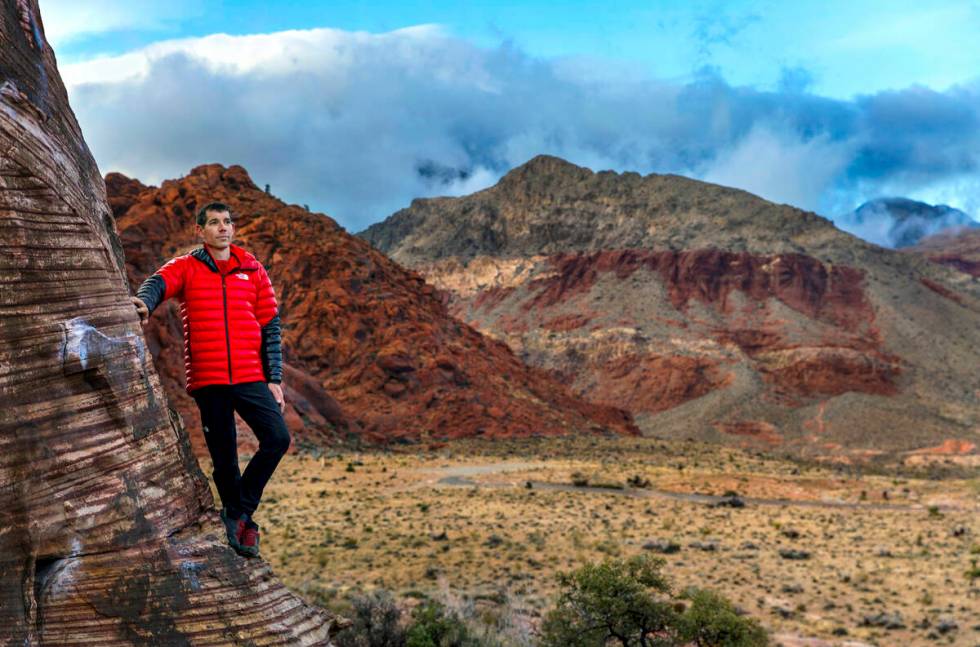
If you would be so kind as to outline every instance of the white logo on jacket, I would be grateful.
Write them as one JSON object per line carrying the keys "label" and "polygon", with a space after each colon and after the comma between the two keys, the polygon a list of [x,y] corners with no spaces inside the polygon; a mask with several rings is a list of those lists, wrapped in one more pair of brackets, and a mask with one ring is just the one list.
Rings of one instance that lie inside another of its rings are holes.
{"label": "white logo on jacket", "polygon": [[239,273],[235,275],[237,279],[238,278],[244,280],[249,280],[249,276],[247,274],[243,273]]}

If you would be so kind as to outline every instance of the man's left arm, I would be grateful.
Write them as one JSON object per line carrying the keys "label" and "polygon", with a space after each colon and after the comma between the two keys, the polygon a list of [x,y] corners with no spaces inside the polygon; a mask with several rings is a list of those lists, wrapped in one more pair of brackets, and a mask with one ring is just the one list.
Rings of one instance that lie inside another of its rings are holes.
{"label": "man's left arm", "polygon": [[278,306],[273,288],[265,268],[260,265],[258,276],[259,283],[257,296],[256,315],[261,327],[261,349],[260,353],[265,377],[273,394],[281,409],[284,410],[285,402],[281,387],[282,375],[281,324]]}

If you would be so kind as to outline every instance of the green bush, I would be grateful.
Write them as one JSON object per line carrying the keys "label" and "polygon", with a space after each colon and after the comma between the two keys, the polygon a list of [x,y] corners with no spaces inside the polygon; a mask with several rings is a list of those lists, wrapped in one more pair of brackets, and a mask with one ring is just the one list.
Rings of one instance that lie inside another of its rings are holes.
{"label": "green bush", "polygon": [[448,612],[444,605],[434,601],[430,601],[415,608],[412,614],[413,622],[407,632],[406,647],[479,647],[478,641],[471,637],[467,627],[459,617],[452,613]]}
{"label": "green bush", "polygon": [[980,578],[980,566],[978,566],[978,559],[971,559],[971,566],[965,573],[966,577],[970,580],[971,584],[976,580]]}
{"label": "green bush", "polygon": [[766,632],[756,620],[739,616],[731,603],[716,593],[708,590],[697,589],[685,595],[692,602],[680,617],[680,635],[683,641],[692,643],[700,647],[750,647],[763,646],[768,643]]}
{"label": "green bush", "polygon": [[673,595],[669,581],[661,571],[665,563],[663,559],[644,554],[627,559],[607,559],[598,564],[587,564],[572,572],[558,575],[560,590],[556,607],[545,616],[540,632],[542,647],[606,647],[614,644],[623,647],[662,647],[694,644],[700,647],[756,647],[768,644],[767,634],[756,621],[739,616],[729,602],[713,592],[698,590],[677,596]]}

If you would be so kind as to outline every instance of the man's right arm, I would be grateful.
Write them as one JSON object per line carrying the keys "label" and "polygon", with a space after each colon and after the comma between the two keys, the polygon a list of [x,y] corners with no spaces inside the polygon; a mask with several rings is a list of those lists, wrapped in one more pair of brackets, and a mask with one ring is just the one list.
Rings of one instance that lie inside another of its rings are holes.
{"label": "man's right arm", "polygon": [[168,298],[179,295],[183,292],[184,278],[184,264],[186,257],[178,257],[170,261],[149,277],[142,283],[133,299],[142,323],[145,323],[149,316],[158,305]]}
{"label": "man's right arm", "polygon": [[149,315],[164,299],[164,295],[166,292],[166,284],[162,276],[158,273],[154,273],[143,282],[137,291],[136,296],[139,299],[145,304]]}

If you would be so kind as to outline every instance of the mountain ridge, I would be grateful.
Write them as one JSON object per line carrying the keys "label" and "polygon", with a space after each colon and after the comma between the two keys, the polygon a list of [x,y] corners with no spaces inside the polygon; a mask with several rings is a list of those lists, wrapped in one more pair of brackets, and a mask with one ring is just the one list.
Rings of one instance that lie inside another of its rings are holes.
{"label": "mountain ridge", "polygon": [[[977,439],[980,413],[973,399],[980,386],[968,358],[978,359],[980,290],[971,277],[914,254],[905,254],[862,241],[814,213],[768,202],[749,193],[677,176],[594,171],[541,155],[505,175],[497,185],[468,196],[419,200],[358,234],[448,293],[452,313],[507,343],[530,363],[547,368],[573,384],[577,393],[597,401],[646,402],[631,409],[644,432],[776,445],[798,452],[894,452],[941,444],[947,433]],[[837,308],[830,320],[809,306],[836,292],[848,298],[833,297],[823,308]],[[785,300],[786,286],[795,286],[796,296]],[[863,437],[856,429],[864,425],[875,430]]]}
{"label": "mountain ridge", "polygon": [[[812,213],[772,204],[743,190],[705,183],[678,175],[652,173],[644,177],[635,172],[593,171],[550,156],[541,155],[510,171],[495,185],[465,197],[465,213],[459,213],[453,205],[461,205],[460,198],[439,197],[413,200],[412,205],[356,234],[400,261],[403,247],[411,246],[428,261],[447,256],[471,257],[483,253],[494,255],[583,251],[613,247],[658,247],[678,249],[705,245],[710,239],[695,232],[684,232],[685,239],[672,239],[656,229],[656,218],[663,214],[675,217],[694,216],[703,224],[733,226],[721,218],[733,205],[748,206],[747,213],[753,217],[762,217],[798,235],[806,233],[815,238],[824,232],[838,232],[829,220]],[[521,219],[517,213],[500,213],[492,201],[497,197],[522,206],[539,206],[527,199],[536,197],[561,199],[563,209],[586,208],[576,215],[585,220],[573,224],[564,237],[546,222],[534,223],[531,214]],[[447,224],[463,229],[465,218],[475,218],[480,226],[490,223],[512,224],[513,231],[504,231],[499,224],[490,235],[467,235],[465,230],[451,232],[453,238],[442,241],[439,236],[448,236]],[[621,230],[606,234],[594,225],[613,214]],[[434,238],[416,241],[414,229],[423,229]],[[754,251],[753,240],[736,241],[746,251]],[[589,204],[590,199],[601,193],[606,200],[604,205]],[[642,220],[645,227],[629,226],[628,219]],[[784,209],[790,209],[799,218],[790,222]],[[622,213],[611,214],[609,206],[622,207]],[[791,244],[785,244],[782,251],[797,251]],[[694,198],[685,202],[680,198],[693,192]],[[420,226],[427,217],[434,221]],[[442,223],[442,228],[429,226]]]}

